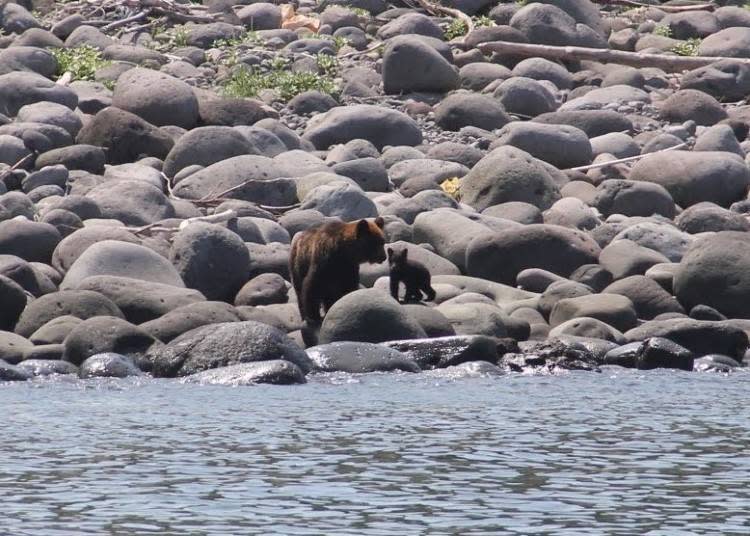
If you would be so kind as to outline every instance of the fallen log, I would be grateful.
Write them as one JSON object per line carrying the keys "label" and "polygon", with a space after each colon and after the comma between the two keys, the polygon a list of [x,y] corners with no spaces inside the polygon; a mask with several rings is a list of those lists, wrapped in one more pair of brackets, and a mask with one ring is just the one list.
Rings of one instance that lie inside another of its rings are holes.
{"label": "fallen log", "polygon": [[676,6],[660,4],[648,4],[639,2],[632,0],[595,0],[596,3],[603,5],[622,5],[637,8],[655,8],[666,13],[676,13],[694,11],[714,11],[718,6],[712,3],[699,4]]}
{"label": "fallen log", "polygon": [[718,61],[731,59],[750,66],[750,58],[739,58],[696,56],[684,56],[630,52],[608,49],[602,49],[572,46],[559,46],[517,43],[504,41],[495,41],[480,44],[476,47],[483,53],[499,53],[533,57],[541,57],[551,59],[576,60],[588,60],[606,63],[614,63],[638,67],[656,67],[668,72],[676,72],[695,69]]}

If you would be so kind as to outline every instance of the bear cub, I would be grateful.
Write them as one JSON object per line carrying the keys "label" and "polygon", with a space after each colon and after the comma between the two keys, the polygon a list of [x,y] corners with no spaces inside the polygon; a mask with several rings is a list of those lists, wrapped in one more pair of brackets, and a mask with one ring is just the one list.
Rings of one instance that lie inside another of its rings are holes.
{"label": "bear cub", "polygon": [[404,302],[421,301],[423,292],[428,301],[434,301],[436,294],[435,290],[431,286],[431,276],[429,270],[421,263],[417,261],[408,259],[408,250],[405,248],[399,252],[394,252],[393,248],[388,248],[387,251],[390,270],[390,288],[391,294],[398,302],[399,286],[402,281],[406,288],[406,293],[404,298]]}

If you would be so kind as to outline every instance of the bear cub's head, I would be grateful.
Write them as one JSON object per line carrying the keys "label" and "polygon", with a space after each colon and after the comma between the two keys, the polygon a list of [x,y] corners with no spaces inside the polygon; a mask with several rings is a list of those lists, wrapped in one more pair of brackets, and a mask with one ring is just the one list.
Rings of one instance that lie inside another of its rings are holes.
{"label": "bear cub's head", "polygon": [[389,265],[391,269],[398,268],[403,266],[407,263],[408,250],[405,248],[400,251],[396,252],[391,248],[387,248],[387,253]]}

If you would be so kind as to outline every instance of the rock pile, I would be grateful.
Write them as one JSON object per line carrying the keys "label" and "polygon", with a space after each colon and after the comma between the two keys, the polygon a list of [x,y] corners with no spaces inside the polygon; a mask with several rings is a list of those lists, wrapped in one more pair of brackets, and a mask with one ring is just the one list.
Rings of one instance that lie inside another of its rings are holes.
{"label": "rock pile", "polygon": [[[606,364],[644,369],[729,370],[744,364],[750,330],[750,169],[748,163],[750,116],[750,16],[736,8],[674,10],[670,3],[643,8],[609,5],[601,9],[588,0],[518,4],[479,1],[443,3],[473,17],[470,26],[436,4],[427,12],[384,2],[297,2],[295,18],[275,4],[237,1],[64,2],[50,10],[48,1],[10,0],[0,5],[0,381],[51,375],[180,377],[199,384],[302,383],[310,372],[418,371],[453,365],[498,373],[520,370],[595,369]],[[361,267],[361,288],[336,302],[322,324],[318,346],[305,350],[287,262],[294,235],[335,218],[347,221],[383,216],[387,243],[429,267],[437,297],[430,304],[401,304],[390,297],[387,263]],[[567,58],[563,61],[481,48],[492,41],[661,54],[715,56],[717,61],[682,73]]]}

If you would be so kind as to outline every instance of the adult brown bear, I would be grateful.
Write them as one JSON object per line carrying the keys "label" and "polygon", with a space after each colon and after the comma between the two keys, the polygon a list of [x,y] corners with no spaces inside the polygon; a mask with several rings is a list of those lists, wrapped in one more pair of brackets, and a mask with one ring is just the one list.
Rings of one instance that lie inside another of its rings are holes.
{"label": "adult brown bear", "polygon": [[290,274],[297,297],[301,316],[309,327],[315,327],[321,324],[321,304],[326,313],[334,303],[346,294],[359,289],[359,265],[364,262],[380,263],[386,260],[385,239],[383,232],[384,220],[379,217],[372,221],[363,219],[352,223],[333,222],[296,234],[292,242],[290,256]]}

